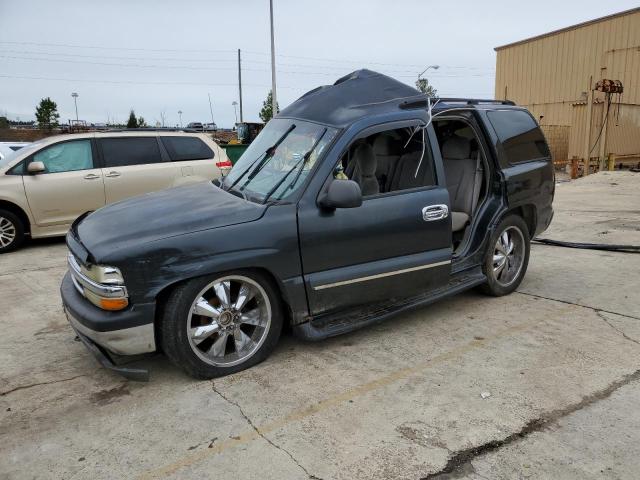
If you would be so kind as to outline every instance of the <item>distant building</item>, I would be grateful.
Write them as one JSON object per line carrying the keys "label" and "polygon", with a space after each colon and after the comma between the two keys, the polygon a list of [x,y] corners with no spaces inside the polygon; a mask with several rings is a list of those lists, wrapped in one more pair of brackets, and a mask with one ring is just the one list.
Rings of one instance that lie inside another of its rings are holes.
{"label": "distant building", "polygon": [[[640,161],[640,7],[494,48],[497,52],[495,98],[512,100],[528,108],[541,124],[551,148],[556,164],[572,159],[584,159],[588,151],[592,167],[598,159],[604,160],[613,153],[620,160]],[[618,89],[616,85],[603,88],[597,86],[604,80],[620,81],[624,90],[623,94],[605,93],[601,89]]]}

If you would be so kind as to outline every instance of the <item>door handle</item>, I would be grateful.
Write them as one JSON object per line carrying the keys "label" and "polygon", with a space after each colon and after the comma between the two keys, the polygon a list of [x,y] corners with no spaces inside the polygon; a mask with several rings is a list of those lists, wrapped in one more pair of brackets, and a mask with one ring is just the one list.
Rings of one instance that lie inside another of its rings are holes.
{"label": "door handle", "polygon": [[91,180],[97,179],[101,178],[100,175],[92,174],[88,174],[84,176],[84,179]]}
{"label": "door handle", "polygon": [[115,171],[112,171],[105,175],[105,177],[111,177],[109,178],[115,177],[119,177],[121,174],[119,172]]}
{"label": "door handle", "polygon": [[424,221],[434,221],[443,219],[448,217],[449,211],[448,205],[443,204],[438,205],[434,205],[426,206],[422,209],[422,216]]}

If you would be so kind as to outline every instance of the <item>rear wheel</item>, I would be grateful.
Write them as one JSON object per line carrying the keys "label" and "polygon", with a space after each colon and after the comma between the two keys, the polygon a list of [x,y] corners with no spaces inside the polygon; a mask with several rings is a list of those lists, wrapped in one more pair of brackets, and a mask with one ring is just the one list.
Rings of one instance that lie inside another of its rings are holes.
{"label": "rear wheel", "polygon": [[24,240],[24,226],[21,220],[13,213],[6,210],[0,209],[0,254],[14,250],[22,244]]}
{"label": "rear wheel", "polygon": [[514,215],[510,215],[501,221],[491,238],[484,260],[483,269],[488,282],[480,287],[483,292],[495,296],[501,296],[513,292],[519,285],[524,277],[527,269],[530,251],[530,245],[527,226],[521,217]]}
{"label": "rear wheel", "polygon": [[213,378],[243,370],[264,360],[275,347],[281,332],[283,320],[279,297],[276,290],[268,278],[259,273],[242,271],[226,273],[192,280],[176,288],[167,300],[161,326],[162,344],[165,352],[172,362],[196,378]]}

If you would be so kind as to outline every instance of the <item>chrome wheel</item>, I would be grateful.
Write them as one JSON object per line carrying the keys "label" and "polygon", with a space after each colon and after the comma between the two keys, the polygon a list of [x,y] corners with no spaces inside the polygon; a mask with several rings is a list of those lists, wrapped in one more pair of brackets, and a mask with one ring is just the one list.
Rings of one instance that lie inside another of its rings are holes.
{"label": "chrome wheel", "polygon": [[215,366],[232,366],[242,363],[254,355],[264,342],[268,334],[271,323],[272,309],[268,296],[263,288],[256,281],[244,276],[232,275],[217,279],[199,292],[191,306],[187,320],[187,328],[189,343],[193,351],[205,362]]}
{"label": "chrome wheel", "polygon": [[518,278],[523,266],[526,246],[523,234],[520,229],[514,226],[509,226],[499,236],[494,248],[492,267],[493,276],[497,283],[504,287],[508,287]]}
{"label": "chrome wheel", "polygon": [[15,241],[16,235],[16,226],[8,219],[4,217],[0,216],[0,247],[4,248],[8,246]]}

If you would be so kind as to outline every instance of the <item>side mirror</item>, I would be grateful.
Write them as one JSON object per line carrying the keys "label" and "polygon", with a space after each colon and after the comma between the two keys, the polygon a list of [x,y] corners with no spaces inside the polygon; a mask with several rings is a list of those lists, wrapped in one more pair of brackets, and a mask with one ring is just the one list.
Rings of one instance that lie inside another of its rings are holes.
{"label": "side mirror", "polygon": [[29,163],[27,168],[27,172],[31,174],[37,174],[45,172],[46,170],[44,163],[39,161],[33,161]]}
{"label": "side mirror", "polygon": [[319,203],[321,207],[333,209],[340,208],[352,208],[362,206],[362,193],[359,184],[353,180],[334,179],[329,185],[326,191],[319,199]]}

